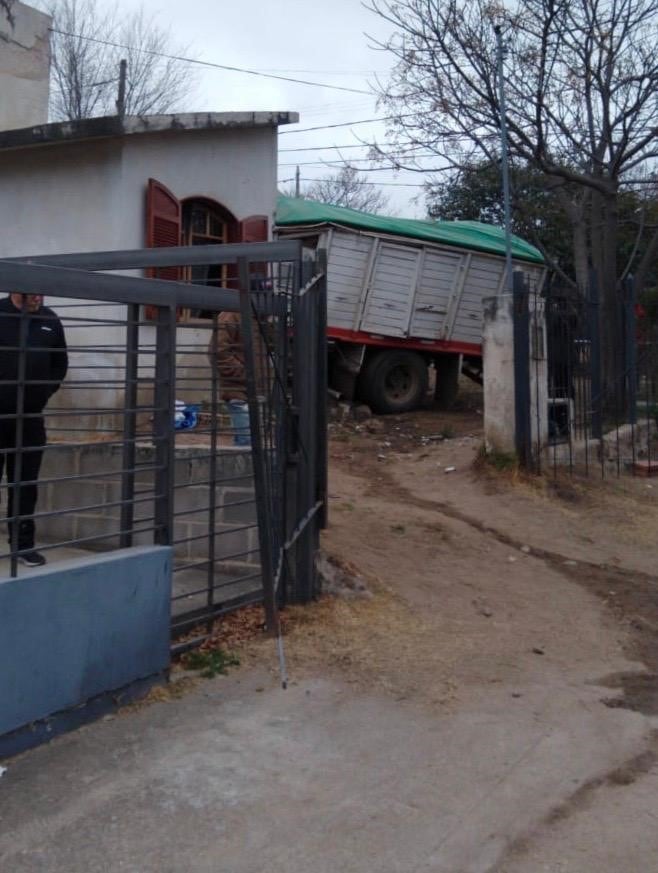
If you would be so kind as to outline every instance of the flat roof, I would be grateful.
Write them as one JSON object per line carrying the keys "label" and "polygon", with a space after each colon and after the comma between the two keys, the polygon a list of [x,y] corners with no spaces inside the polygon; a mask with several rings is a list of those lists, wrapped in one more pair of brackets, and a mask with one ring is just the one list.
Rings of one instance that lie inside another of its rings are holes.
{"label": "flat roof", "polygon": [[220,112],[172,114],[145,116],[128,116],[121,119],[117,115],[53,123],[12,130],[0,131],[0,150],[18,149],[104,138],[143,135],[166,132],[175,132],[245,128],[275,127],[299,122],[298,112],[264,112]]}

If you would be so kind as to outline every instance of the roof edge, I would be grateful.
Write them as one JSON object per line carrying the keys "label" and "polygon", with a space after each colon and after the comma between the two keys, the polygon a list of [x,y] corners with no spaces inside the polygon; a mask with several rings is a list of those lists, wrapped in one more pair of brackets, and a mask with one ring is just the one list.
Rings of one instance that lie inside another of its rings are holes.
{"label": "roof edge", "polygon": [[95,139],[171,132],[269,127],[276,127],[299,122],[299,114],[295,112],[226,112],[184,113],[146,116],[128,116],[122,119],[117,116],[107,116],[71,121],[58,122],[18,129],[0,131],[0,150],[16,149]]}

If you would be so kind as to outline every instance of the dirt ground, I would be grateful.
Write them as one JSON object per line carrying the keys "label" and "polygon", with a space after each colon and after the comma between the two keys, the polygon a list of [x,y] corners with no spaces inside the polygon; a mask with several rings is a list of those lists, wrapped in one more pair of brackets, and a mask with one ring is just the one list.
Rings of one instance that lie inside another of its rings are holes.
{"label": "dirt ground", "polygon": [[[526,477],[513,468],[499,469],[482,459],[481,398],[471,391],[451,414],[432,411],[357,421],[338,412],[331,424],[330,521],[322,546],[339,581],[338,593],[283,612],[284,644],[290,685],[281,692],[274,642],[263,637],[261,608],[246,609],[223,620],[212,643],[237,654],[241,665],[224,676],[202,681],[179,668],[176,681],[144,703],[12,762],[3,783],[12,789],[0,811],[0,862],[18,873],[44,869],[77,873],[121,869],[163,873],[262,870],[265,849],[272,873],[338,873],[658,873],[658,838],[654,812],[658,798],[658,581],[655,541],[658,524],[658,479]],[[122,862],[106,866],[110,848]]]}
{"label": "dirt ground", "polygon": [[[432,639],[434,684],[443,675],[448,698],[456,698],[484,682],[509,682],[518,677],[526,662],[554,661],[567,670],[595,657],[608,706],[625,706],[647,713],[658,713],[658,574],[656,570],[656,539],[658,535],[658,481],[627,477],[602,479],[595,471],[586,480],[550,470],[542,477],[522,476],[517,469],[498,470],[482,458],[481,414],[476,393],[461,408],[448,414],[430,411],[334,425],[331,452],[331,524],[324,541],[328,552],[353,561],[362,573],[377,580],[387,595],[401,599]],[[594,608],[593,597],[607,633],[586,637],[579,609]],[[622,674],[606,674],[608,657],[615,662],[619,648],[638,669]],[[429,663],[419,652],[415,668],[404,674],[427,695],[429,685],[417,672]]]}

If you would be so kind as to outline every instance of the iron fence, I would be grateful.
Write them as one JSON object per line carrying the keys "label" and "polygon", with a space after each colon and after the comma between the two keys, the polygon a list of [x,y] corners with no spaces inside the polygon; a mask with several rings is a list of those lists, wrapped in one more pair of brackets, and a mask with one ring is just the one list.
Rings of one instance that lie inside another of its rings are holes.
{"label": "iron fence", "polygon": [[[0,316],[17,323],[16,340],[0,347],[17,365],[12,378],[0,381],[14,392],[16,404],[0,411],[12,431],[0,448],[13,500],[9,526],[13,535],[0,557],[13,577],[34,546],[50,561],[90,551],[163,544],[173,547],[172,635],[178,648],[201,642],[218,616],[245,603],[265,603],[267,624],[276,631],[278,607],[289,601],[305,601],[318,594],[315,564],[319,532],[326,519],[326,285],[323,261],[303,264],[298,242],[284,242],[59,255],[0,262],[0,292],[47,295],[55,315],[41,313],[41,318],[61,321],[68,345],[69,369],[65,381],[42,413],[29,410],[29,399],[42,381],[30,374],[35,357],[48,351],[29,332],[36,316],[23,306]],[[200,285],[99,272],[197,266],[228,267],[225,286]],[[43,419],[48,439],[26,441],[26,426]],[[21,526],[35,521],[37,541],[21,542]],[[23,500],[30,488],[39,488],[36,510],[27,512]],[[231,360],[243,371],[230,387]]]}
{"label": "iron fence", "polygon": [[[515,276],[515,390],[517,422],[517,450],[522,463],[533,470],[608,475],[651,475],[658,472],[657,414],[658,330],[643,317],[636,303],[632,277],[625,281],[617,300],[619,346],[612,356],[604,343],[604,326],[596,275],[592,271],[585,291],[554,286],[533,289],[521,274]],[[545,342],[545,353],[536,352]]]}

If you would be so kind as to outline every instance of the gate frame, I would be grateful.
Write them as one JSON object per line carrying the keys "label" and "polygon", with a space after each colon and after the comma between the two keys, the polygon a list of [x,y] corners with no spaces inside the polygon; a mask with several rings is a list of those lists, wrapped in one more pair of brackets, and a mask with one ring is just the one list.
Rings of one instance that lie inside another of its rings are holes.
{"label": "gate frame", "polygon": [[[282,476],[280,493],[282,526],[278,544],[269,536],[267,520],[268,502],[263,446],[260,442],[254,376],[254,351],[249,330],[244,332],[251,424],[260,552],[268,628],[273,631],[278,627],[277,606],[283,601],[307,602],[318,594],[315,562],[320,530],[327,522],[326,297],[326,257],[319,253],[318,268],[306,287],[300,287],[303,271],[301,240],[285,240],[277,242],[178,247],[28,256],[0,260],[0,291],[99,301],[127,306],[125,365],[125,404],[131,403],[123,424],[123,460],[120,546],[131,547],[134,517],[136,405],[138,354],[139,306],[156,305],[155,336],[156,349],[153,436],[156,453],[155,543],[168,546],[173,538],[175,432],[172,424],[175,401],[176,307],[245,313],[252,310],[262,316],[281,314],[282,304],[273,293],[269,299],[249,294],[249,264],[292,262],[294,275],[292,309],[295,328],[295,344],[291,361],[294,415],[287,408],[278,433],[286,435],[281,471],[298,465],[297,487],[291,494]],[[240,289],[207,288],[182,282],[112,274],[106,271],[206,264],[238,264]],[[287,579],[288,551],[295,550],[293,587]],[[292,457],[286,436],[291,433],[304,451]],[[316,305],[309,308],[310,291],[314,291]],[[291,496],[293,504],[283,505]]]}

